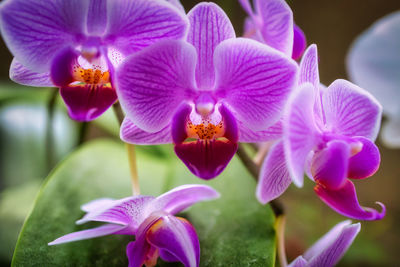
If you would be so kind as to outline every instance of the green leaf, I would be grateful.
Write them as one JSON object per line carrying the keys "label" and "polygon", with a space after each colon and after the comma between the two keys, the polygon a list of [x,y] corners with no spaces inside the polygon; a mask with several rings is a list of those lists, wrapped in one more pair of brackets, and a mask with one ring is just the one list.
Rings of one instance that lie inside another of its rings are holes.
{"label": "green leaf", "polygon": [[[65,234],[75,231],[90,228],[100,224],[92,223],[77,226],[73,223],[84,214],[79,209],[80,205],[96,198],[105,197],[121,198],[130,195],[129,169],[124,145],[110,141],[96,141],[86,145],[72,155],[56,168],[42,188],[37,199],[33,210],[22,229],[14,255],[13,266],[127,266],[125,247],[134,238],[129,236],[111,236],[48,247],[47,243]],[[180,215],[189,219],[197,230],[201,245],[201,266],[273,266],[275,256],[275,234],[273,228],[273,216],[270,208],[259,205],[254,196],[255,183],[238,161],[234,160],[221,177],[208,182],[196,178],[186,170],[185,166],[175,158],[165,159],[153,156],[138,149],[138,167],[142,193],[147,194],[158,195],[178,185],[186,183],[206,183],[217,189],[223,196],[218,200],[209,202],[199,203]],[[166,263],[159,261],[159,266],[181,266],[175,263]]]}
{"label": "green leaf", "polygon": [[36,179],[28,182],[20,186],[5,189],[4,191],[0,193],[0,266],[2,261],[6,262],[10,263],[17,240],[18,235],[26,217],[33,205],[33,201],[40,187],[40,180]]}

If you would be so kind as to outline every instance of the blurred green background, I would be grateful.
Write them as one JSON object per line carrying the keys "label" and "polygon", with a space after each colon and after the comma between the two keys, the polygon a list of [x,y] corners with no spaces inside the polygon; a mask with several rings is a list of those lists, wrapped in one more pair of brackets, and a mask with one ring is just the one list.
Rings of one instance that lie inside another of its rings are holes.
{"label": "blurred green background", "polygon": [[[18,232],[26,215],[29,211],[41,182],[47,175],[55,163],[64,157],[79,144],[84,133],[84,140],[105,137],[115,138],[116,124],[106,118],[114,116],[110,112],[98,122],[83,126],[71,121],[67,116],[63,105],[58,97],[56,101],[56,113],[49,114],[46,107],[52,96],[52,90],[22,87],[11,83],[8,77],[9,66],[12,58],[1,39],[0,52],[2,63],[0,67],[0,265],[8,266]],[[387,0],[383,1],[371,0],[340,0],[335,1],[323,0],[287,1],[293,10],[295,21],[305,32],[308,44],[317,43],[319,52],[321,81],[327,85],[339,78],[347,78],[345,66],[345,57],[350,45],[356,36],[378,19],[400,8],[400,0]],[[400,259],[398,248],[400,244],[400,194],[398,193],[400,173],[400,150],[387,149],[378,142],[382,157],[381,167],[377,174],[369,179],[356,182],[359,199],[363,206],[374,206],[375,201],[382,201],[387,206],[387,215],[381,222],[362,222],[362,230],[354,244],[338,266],[397,266]],[[287,229],[286,233],[287,253],[290,260],[296,257],[334,225],[345,218],[332,211],[317,198],[312,189],[313,184],[309,181],[303,189],[291,188],[281,197],[287,207]],[[242,25],[245,15],[236,1],[232,0],[216,1],[225,10],[232,21],[239,37],[242,31]],[[199,1],[182,0],[187,11]],[[49,117],[54,122],[50,132],[48,121]]]}

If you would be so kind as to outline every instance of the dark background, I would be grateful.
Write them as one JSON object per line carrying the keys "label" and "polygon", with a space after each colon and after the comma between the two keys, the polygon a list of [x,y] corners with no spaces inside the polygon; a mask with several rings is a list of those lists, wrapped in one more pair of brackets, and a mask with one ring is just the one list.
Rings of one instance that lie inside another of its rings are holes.
{"label": "dark background", "polygon": [[[320,59],[320,74],[321,82],[327,85],[339,78],[347,78],[346,72],[345,59],[348,50],[353,40],[376,20],[387,14],[400,9],[400,0],[319,0],[290,0],[289,4],[293,10],[295,21],[305,32],[308,44],[317,43]],[[339,266],[398,266],[400,259],[399,251],[400,243],[400,230],[398,226],[400,222],[400,199],[399,195],[400,161],[400,150],[387,149],[378,142],[382,157],[381,167],[377,174],[369,179],[356,182],[359,199],[362,205],[373,207],[375,201],[382,201],[387,206],[387,215],[382,221],[374,222],[363,222],[361,232],[349,252],[341,262]],[[304,189],[291,188],[282,196],[288,211],[286,238],[287,242],[287,253],[290,260],[300,254],[314,241],[339,221],[345,220],[343,216],[338,215],[326,206],[317,198],[312,189],[312,183],[307,183]],[[234,0],[214,1],[224,9],[232,21],[238,36],[240,36],[245,15],[238,3]],[[0,83],[9,81],[8,75],[9,67],[12,58],[1,39],[0,44],[1,63],[0,68]],[[187,11],[200,1],[182,0]],[[99,135],[96,129],[91,129],[91,138]]]}

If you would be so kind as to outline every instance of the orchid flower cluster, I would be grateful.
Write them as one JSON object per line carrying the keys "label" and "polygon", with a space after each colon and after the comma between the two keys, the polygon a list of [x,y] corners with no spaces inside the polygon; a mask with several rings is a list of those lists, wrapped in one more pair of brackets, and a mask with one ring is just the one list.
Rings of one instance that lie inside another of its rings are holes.
{"label": "orchid flower cluster", "polygon": [[[172,143],[176,154],[193,174],[202,179],[208,180],[216,177],[223,171],[237,151],[239,143],[273,143],[261,167],[256,193],[259,202],[265,204],[280,196],[292,182],[302,188],[304,174],[315,183],[315,192],[321,200],[338,213],[357,220],[379,220],[385,216],[385,206],[379,202],[382,211],[360,206],[352,180],[370,177],[378,170],[380,162],[380,153],[374,142],[379,131],[382,107],[372,95],[356,85],[344,80],[337,80],[327,87],[319,82],[317,45],[310,45],[303,55],[306,45],[304,33],[294,22],[292,11],[284,0],[238,0],[248,15],[245,22],[243,37],[238,37],[226,13],[215,3],[199,3],[187,13],[178,0],[5,0],[0,6],[0,27],[3,38],[14,57],[10,71],[11,80],[21,84],[42,87],[58,87],[71,118],[80,121],[90,121],[98,118],[118,100],[126,116],[120,128],[121,139],[127,143],[139,145],[154,145]],[[81,207],[87,213],[77,224],[96,221],[107,223],[99,227],[65,235],[48,244],[52,245],[113,234],[134,235],[136,240],[129,243],[126,251],[130,266],[154,266],[159,256],[166,261],[180,261],[186,266],[199,266],[200,246],[194,227],[185,219],[174,215],[200,201],[216,199],[220,194],[207,185],[184,185],[157,197],[138,195],[119,200],[97,199]],[[360,225],[344,222],[334,228],[303,255],[292,262],[291,266],[332,266],[340,259],[360,230]]]}

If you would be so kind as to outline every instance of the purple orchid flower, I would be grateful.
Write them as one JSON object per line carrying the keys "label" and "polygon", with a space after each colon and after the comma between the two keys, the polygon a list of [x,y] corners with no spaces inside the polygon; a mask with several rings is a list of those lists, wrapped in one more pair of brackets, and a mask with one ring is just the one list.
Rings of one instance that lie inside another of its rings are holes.
{"label": "purple orchid flower", "polygon": [[326,234],[321,238],[301,256],[297,257],[288,267],[332,267],[340,260],[351,245],[361,228],[360,223],[353,224],[349,221],[343,221],[335,226]]}
{"label": "purple orchid flower", "polygon": [[293,86],[297,81],[298,66],[295,62],[278,51],[253,40],[240,38],[236,39],[232,25],[224,11],[214,3],[200,3],[188,13],[190,24],[187,42],[181,41],[167,41],[161,42],[128,58],[118,71],[117,76],[118,87],[117,92],[122,106],[127,116],[121,127],[121,137],[125,142],[137,144],[151,144],[174,143],[176,154],[196,176],[209,180],[221,173],[236,152],[238,142],[256,142],[270,139],[279,132],[279,126],[275,125],[271,128],[265,130],[279,120],[281,111]]}
{"label": "purple orchid flower", "polygon": [[3,37],[9,49],[15,57],[11,66],[10,73],[11,79],[18,83],[31,86],[58,87],[71,117],[76,120],[87,121],[95,119],[111,106],[117,99],[114,82],[114,75],[115,69],[126,56],[163,39],[180,39],[186,36],[188,23],[186,17],[173,6],[166,1],[152,0],[67,0],[8,0],[2,2],[0,9],[0,26]]}
{"label": "purple orchid flower", "polygon": [[54,245],[113,234],[120,235],[135,235],[135,241],[129,243],[126,251],[129,262],[129,267],[140,267],[144,264],[148,267],[155,266],[159,256],[166,261],[180,261],[187,267],[194,267],[199,265],[200,248],[198,238],[195,229],[186,219],[173,216],[177,213],[200,201],[211,200],[219,197],[219,193],[210,187],[203,185],[182,185],[156,198],[151,196],[134,196],[118,200],[108,199],[98,199],[83,205],[81,209],[87,213],[83,218],[77,221],[77,225],[92,221],[98,221],[108,223],[99,227],[68,234],[48,243]]}
{"label": "purple orchid flower", "polygon": [[398,53],[400,45],[400,10],[381,18],[359,36],[352,45],[347,58],[347,64],[348,72],[352,80],[373,94],[383,106],[383,111],[387,119],[382,128],[381,137],[384,144],[389,147],[394,148],[400,148],[400,107],[399,103],[400,89],[400,54]]}
{"label": "purple orchid flower", "polygon": [[300,86],[290,97],[284,113],[283,126],[283,137],[271,149],[263,164],[257,189],[257,197],[261,203],[266,203],[282,194],[292,181],[300,188],[303,184],[304,171],[316,183],[315,192],[325,203],[337,212],[347,217],[363,220],[377,220],[383,218],[385,214],[385,205],[378,203],[383,208],[380,213],[374,209],[368,208],[363,209],[359,204],[353,183],[347,178],[356,179],[363,179],[371,176],[378,170],[380,162],[380,152],[373,142],[377,136],[379,130],[382,108],[372,95],[348,81],[338,79],[326,88],[320,85],[318,71],[318,59],[316,46],[312,45],[307,50],[300,64]]}
{"label": "purple orchid flower", "polygon": [[261,42],[281,51],[294,59],[299,59],[303,53],[306,47],[306,38],[301,28],[294,24],[292,11],[285,0],[253,0],[254,11],[249,0],[239,0],[240,3],[249,16],[245,21],[244,30],[244,36]]}

